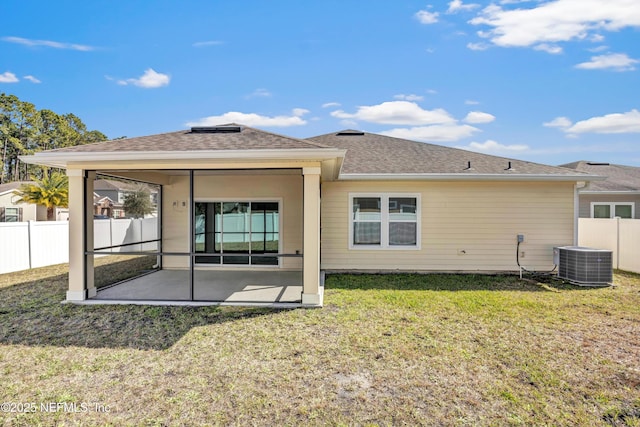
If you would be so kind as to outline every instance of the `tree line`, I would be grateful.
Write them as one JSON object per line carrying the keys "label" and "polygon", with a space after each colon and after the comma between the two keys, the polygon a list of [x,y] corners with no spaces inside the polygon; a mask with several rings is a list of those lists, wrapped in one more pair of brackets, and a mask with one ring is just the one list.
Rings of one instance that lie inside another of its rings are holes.
{"label": "tree line", "polygon": [[18,156],[31,154],[41,151],[87,144],[107,140],[106,135],[96,130],[89,130],[79,117],[71,113],[65,114],[59,114],[47,109],[38,110],[32,103],[21,101],[17,96],[0,93],[0,150],[1,162],[0,167],[0,184],[15,181],[24,181],[34,179],[41,179],[51,175],[51,171],[47,168],[35,165],[30,165],[20,161]]}

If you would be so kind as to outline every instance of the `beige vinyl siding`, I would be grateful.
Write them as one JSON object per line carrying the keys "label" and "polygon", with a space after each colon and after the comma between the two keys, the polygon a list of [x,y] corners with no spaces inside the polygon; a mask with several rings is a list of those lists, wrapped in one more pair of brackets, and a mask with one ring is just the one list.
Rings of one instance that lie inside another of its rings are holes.
{"label": "beige vinyl siding", "polygon": [[[573,244],[574,228],[574,183],[478,182],[371,182],[339,181],[322,183],[321,268],[327,270],[395,270],[424,271],[516,271],[516,234],[525,234],[525,242],[520,246],[525,255],[520,264],[530,269],[552,269],[552,247]],[[421,250],[376,249],[372,250],[349,249],[349,193],[382,193],[419,193],[421,197]]]}
{"label": "beige vinyl siding", "polygon": [[634,203],[634,214],[636,219],[640,219],[640,195],[610,195],[580,194],[579,199],[580,211],[580,218],[591,218],[591,202],[612,203]]}
{"label": "beige vinyl siding", "polygon": [[[253,173],[245,175],[231,172],[217,175],[202,175],[207,172],[196,172],[194,179],[194,196],[196,200],[219,200],[230,201],[253,200],[268,200],[279,201],[281,210],[280,219],[280,252],[288,254],[302,253],[302,178],[300,174],[277,175]],[[189,226],[189,177],[185,175],[170,177],[170,184],[163,187],[163,252],[188,252],[190,235]],[[186,268],[189,264],[189,257],[164,257],[163,266],[167,268]],[[283,269],[301,269],[301,258],[285,258],[280,261]],[[257,269],[261,267],[243,266],[239,267]],[[235,268],[233,267],[211,267],[215,268]],[[182,207],[182,201],[186,206]]]}
{"label": "beige vinyl siding", "polygon": [[[14,201],[20,197],[11,192],[1,195],[0,196],[0,206],[7,208],[22,208],[22,220],[24,221],[37,220],[41,219],[37,213],[39,206],[34,204],[22,203],[15,204]],[[46,207],[45,210],[44,220],[46,220]]]}

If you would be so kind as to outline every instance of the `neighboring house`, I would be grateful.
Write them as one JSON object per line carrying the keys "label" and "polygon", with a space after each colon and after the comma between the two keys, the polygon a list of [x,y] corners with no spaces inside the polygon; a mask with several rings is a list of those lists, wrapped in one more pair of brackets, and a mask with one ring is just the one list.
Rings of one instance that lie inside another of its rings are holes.
{"label": "neighboring house", "polygon": [[96,179],[94,183],[94,192],[96,197],[94,201],[96,215],[105,215],[114,218],[123,218],[127,216],[123,206],[126,196],[132,193],[141,185],[145,186],[149,191],[151,200],[154,205],[157,205],[158,194],[156,190],[151,186],[131,182],[125,182],[116,180],[100,179]]}
{"label": "neighboring house", "polygon": [[101,218],[124,218],[125,216],[123,206],[121,203],[114,202],[110,197],[106,196],[101,196],[94,192],[93,198],[94,208],[94,215]]}
{"label": "neighboring house", "polygon": [[579,189],[580,213],[580,218],[612,218],[616,217],[640,219],[640,167],[619,165],[601,162],[579,161],[560,166],[591,174],[603,176],[607,180],[590,183],[587,187]]}
{"label": "neighboring house", "polygon": [[[516,255],[517,235],[525,235],[519,252],[521,264],[532,270],[550,270],[553,266],[553,247],[577,244],[577,217],[576,188],[599,177],[583,172],[356,131],[343,131],[302,140],[235,124],[230,124],[58,149],[21,157],[27,163],[66,168],[70,183],[70,263],[68,301],[81,301],[96,296],[93,271],[93,213],[85,200],[93,194],[95,176],[100,173],[159,185],[162,196],[159,211],[158,264],[163,272],[175,272],[166,288],[159,287],[159,279],[149,281],[155,298],[195,302],[210,301],[205,286],[214,286],[215,276],[235,272],[254,277],[243,293],[259,292],[261,276],[273,277],[273,272],[300,272],[301,286],[296,300],[304,306],[322,306],[321,271],[418,272],[517,272]],[[174,291],[184,284],[190,291],[180,296],[155,296],[163,290]]]}
{"label": "neighboring house", "polygon": [[29,181],[23,181],[19,182],[13,182],[0,184],[0,222],[18,222],[34,220],[43,221],[47,221],[47,210],[45,206],[25,203],[16,203],[20,197],[14,193],[24,184],[35,184],[35,182]]}

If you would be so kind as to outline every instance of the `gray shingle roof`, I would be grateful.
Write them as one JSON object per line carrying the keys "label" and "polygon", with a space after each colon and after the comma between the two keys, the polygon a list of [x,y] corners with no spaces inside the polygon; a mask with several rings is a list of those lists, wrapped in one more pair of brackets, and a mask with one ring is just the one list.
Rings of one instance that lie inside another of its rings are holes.
{"label": "gray shingle roof", "polygon": [[[386,136],[349,130],[309,138],[308,140],[328,146],[345,149],[347,153],[342,168],[341,174],[498,174],[505,175],[520,174],[565,175],[570,176],[581,175],[574,170],[483,154],[431,144],[407,140]],[[472,169],[467,169],[469,161]],[[510,162],[512,170],[507,170]],[[349,133],[351,135],[339,135]]]}
{"label": "gray shingle roof", "polygon": [[587,191],[600,191],[604,192],[621,191],[640,191],[640,167],[627,166],[600,162],[582,161],[579,161],[566,164],[560,166],[588,173],[607,177],[606,181],[592,182]]}
{"label": "gray shingle roof", "polygon": [[0,184],[0,194],[3,194],[8,192],[11,191],[19,189],[23,184],[35,184],[35,182],[33,181],[15,181],[17,182],[13,182],[2,184]]}
{"label": "gray shingle roof", "polygon": [[[148,151],[146,152],[217,150],[250,150],[273,149],[310,149],[327,148],[313,142],[268,132],[243,125],[240,133],[196,133],[188,130],[138,137],[107,141],[58,149],[48,151],[52,153],[57,152],[135,152]],[[222,126],[242,126],[233,124],[228,124]]]}

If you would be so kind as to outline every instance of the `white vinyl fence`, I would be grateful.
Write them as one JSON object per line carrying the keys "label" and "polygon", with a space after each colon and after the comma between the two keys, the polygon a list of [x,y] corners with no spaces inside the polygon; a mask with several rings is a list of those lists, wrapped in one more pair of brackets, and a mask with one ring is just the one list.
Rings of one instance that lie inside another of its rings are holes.
{"label": "white vinyl fence", "polygon": [[613,264],[614,268],[637,273],[640,273],[640,219],[622,219],[618,218],[610,219],[579,218],[579,245],[581,246],[611,250],[613,253]]}
{"label": "white vinyl fence", "polygon": [[[68,262],[69,256],[69,232],[67,221],[30,221],[28,222],[0,223],[0,274]],[[156,239],[158,238],[157,218],[145,219],[116,219],[94,220],[94,248],[99,248]],[[153,250],[157,248],[157,243],[131,245],[112,249],[111,252]]]}

